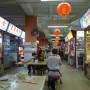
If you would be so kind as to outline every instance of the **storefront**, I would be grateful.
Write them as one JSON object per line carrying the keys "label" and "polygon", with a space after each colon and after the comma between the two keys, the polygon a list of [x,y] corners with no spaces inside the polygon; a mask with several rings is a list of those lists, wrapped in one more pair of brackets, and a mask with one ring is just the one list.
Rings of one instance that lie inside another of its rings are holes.
{"label": "storefront", "polygon": [[[0,18],[0,72],[2,72],[4,69],[9,67],[12,66],[12,65],[15,61],[15,64],[18,60],[17,49],[19,45],[18,46],[19,42],[18,44],[18,40],[20,37],[23,42],[22,35],[23,37],[22,33],[23,35],[23,31],[18,28],[14,25],[10,23],[6,20],[1,17]],[[2,68],[3,70],[1,70]]]}
{"label": "storefront", "polygon": [[25,37],[25,32],[23,31],[20,38],[18,38],[18,49],[17,53],[18,57],[18,61],[17,62],[25,60],[24,59],[24,49]]}
{"label": "storefront", "polygon": [[3,38],[3,33],[6,32],[7,28],[9,24],[9,22],[1,17],[0,18],[0,75],[4,72],[4,68],[3,63],[4,65],[4,62],[3,58],[4,60],[3,53],[4,53],[3,48],[4,48],[3,45],[4,47]]}
{"label": "storefront", "polygon": [[83,60],[84,52],[84,31],[80,31],[74,30],[70,32],[69,32],[66,38],[65,39],[65,52],[66,58],[68,55],[68,64],[71,66],[78,68],[82,68],[83,70],[84,66]]}
{"label": "storefront", "polygon": [[4,68],[6,68],[11,67],[13,63],[17,62],[17,51],[18,41],[17,43],[18,37],[15,36],[11,34],[5,33],[4,34],[3,37],[4,35],[3,42],[4,43],[3,50],[3,63],[4,61],[3,65],[4,63]]}
{"label": "storefront", "polygon": [[85,36],[84,43],[85,41],[84,47],[85,55],[84,68],[85,74],[89,80],[90,78],[90,7],[86,12],[81,18],[80,21],[81,27],[85,32]]}
{"label": "storefront", "polygon": [[67,36],[68,40],[68,64],[73,67],[76,67],[76,31],[73,31],[69,32]]}

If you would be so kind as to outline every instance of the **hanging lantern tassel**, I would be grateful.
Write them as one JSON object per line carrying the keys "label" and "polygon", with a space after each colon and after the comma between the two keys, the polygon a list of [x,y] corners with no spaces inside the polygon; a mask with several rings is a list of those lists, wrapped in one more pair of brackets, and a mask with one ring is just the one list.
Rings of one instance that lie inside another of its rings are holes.
{"label": "hanging lantern tassel", "polygon": [[57,9],[57,13],[58,15],[64,17],[62,16],[67,16],[71,13],[72,7],[70,3],[66,2],[61,2],[63,3],[58,4]]}

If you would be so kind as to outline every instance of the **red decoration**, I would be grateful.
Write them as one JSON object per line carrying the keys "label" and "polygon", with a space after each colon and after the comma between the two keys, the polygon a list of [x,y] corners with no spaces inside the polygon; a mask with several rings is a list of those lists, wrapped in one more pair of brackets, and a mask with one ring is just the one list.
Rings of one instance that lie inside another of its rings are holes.
{"label": "red decoration", "polygon": [[57,41],[56,39],[53,43],[54,46],[57,46],[59,43],[58,39]]}
{"label": "red decoration", "polygon": [[58,3],[57,10],[57,14],[60,16],[66,16],[70,14],[72,9],[72,6],[69,4],[71,3],[63,2],[59,4]]}
{"label": "red decoration", "polygon": [[61,32],[60,29],[55,29],[53,32],[54,35],[60,35]]}

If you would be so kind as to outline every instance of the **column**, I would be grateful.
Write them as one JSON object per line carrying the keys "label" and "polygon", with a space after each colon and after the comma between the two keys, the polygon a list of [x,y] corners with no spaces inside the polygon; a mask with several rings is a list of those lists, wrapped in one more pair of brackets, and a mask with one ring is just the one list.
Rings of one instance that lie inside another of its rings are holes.
{"label": "column", "polygon": [[37,26],[37,17],[35,16],[25,16],[25,47],[24,50],[25,50],[24,54],[25,52],[24,57],[26,61],[27,59],[27,61],[31,59],[32,57],[32,52],[33,52],[37,49],[36,42],[37,39],[35,35],[32,34],[35,28],[36,30]]}

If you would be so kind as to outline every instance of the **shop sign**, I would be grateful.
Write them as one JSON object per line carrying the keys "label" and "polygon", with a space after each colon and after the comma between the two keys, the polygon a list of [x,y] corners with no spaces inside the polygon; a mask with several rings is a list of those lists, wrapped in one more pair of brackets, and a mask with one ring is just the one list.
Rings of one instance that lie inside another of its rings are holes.
{"label": "shop sign", "polygon": [[25,39],[25,33],[26,32],[22,31],[21,38]]}
{"label": "shop sign", "polygon": [[72,32],[69,32],[67,36],[68,40],[72,39],[73,37]]}
{"label": "shop sign", "polygon": [[84,37],[84,31],[77,31],[77,37]]}
{"label": "shop sign", "polygon": [[90,24],[90,7],[88,10],[83,16],[80,20],[81,28],[87,28]]}
{"label": "shop sign", "polygon": [[0,18],[0,29],[4,31],[6,31],[8,26],[9,22],[4,19],[1,17]]}
{"label": "shop sign", "polygon": [[14,25],[13,24],[9,24],[9,26],[7,32],[8,32],[19,37],[21,36],[22,30],[21,30]]}

